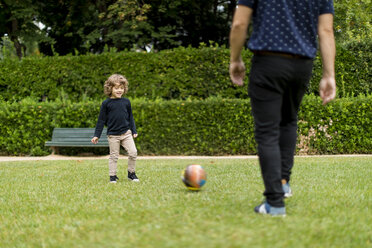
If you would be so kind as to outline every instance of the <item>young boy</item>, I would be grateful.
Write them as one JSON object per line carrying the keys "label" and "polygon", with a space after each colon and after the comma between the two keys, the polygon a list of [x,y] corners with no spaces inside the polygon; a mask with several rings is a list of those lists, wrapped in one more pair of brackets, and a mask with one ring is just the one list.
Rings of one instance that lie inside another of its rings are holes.
{"label": "young boy", "polygon": [[119,178],[117,176],[117,163],[121,144],[124,147],[128,153],[128,179],[131,181],[140,182],[135,173],[135,167],[137,155],[137,150],[133,138],[137,138],[137,133],[131,107],[130,101],[126,98],[122,98],[128,91],[128,82],[126,78],[119,74],[112,74],[107,80],[104,85],[104,92],[109,98],[102,102],[94,136],[91,141],[92,143],[97,144],[105,124],[107,127],[107,132],[110,152],[109,163],[109,169],[110,183],[116,183]]}

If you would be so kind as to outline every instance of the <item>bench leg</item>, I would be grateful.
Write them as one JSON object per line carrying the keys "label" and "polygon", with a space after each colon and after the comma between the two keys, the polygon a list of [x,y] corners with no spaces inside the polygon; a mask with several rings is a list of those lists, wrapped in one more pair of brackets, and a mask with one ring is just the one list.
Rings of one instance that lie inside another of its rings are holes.
{"label": "bench leg", "polygon": [[59,150],[58,147],[51,146],[52,151],[52,155],[58,154]]}

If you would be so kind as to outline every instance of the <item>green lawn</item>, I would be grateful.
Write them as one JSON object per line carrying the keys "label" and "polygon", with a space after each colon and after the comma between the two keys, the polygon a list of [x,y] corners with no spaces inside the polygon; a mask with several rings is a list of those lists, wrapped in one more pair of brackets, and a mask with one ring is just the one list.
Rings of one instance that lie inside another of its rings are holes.
{"label": "green lawn", "polygon": [[[326,157],[296,158],[292,182],[294,196],[286,201],[287,209],[287,218],[276,218],[254,214],[253,207],[262,201],[263,186],[257,159],[150,160],[137,160],[137,174],[142,182],[136,183],[123,180],[127,160],[119,160],[119,181],[116,185],[108,183],[108,160],[4,162],[0,163],[0,247],[297,247],[372,247],[372,158],[366,157]],[[208,175],[207,182],[201,192],[190,192],[183,186],[180,178],[182,169],[191,163],[203,165]]]}

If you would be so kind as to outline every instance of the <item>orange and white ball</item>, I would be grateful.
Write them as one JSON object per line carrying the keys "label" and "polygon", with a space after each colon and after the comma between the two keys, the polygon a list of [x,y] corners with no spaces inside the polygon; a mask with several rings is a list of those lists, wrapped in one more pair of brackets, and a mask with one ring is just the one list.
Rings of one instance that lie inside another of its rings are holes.
{"label": "orange and white ball", "polygon": [[186,187],[191,190],[200,190],[202,186],[206,183],[206,173],[202,166],[200,165],[189,165],[183,170],[182,175],[182,180]]}

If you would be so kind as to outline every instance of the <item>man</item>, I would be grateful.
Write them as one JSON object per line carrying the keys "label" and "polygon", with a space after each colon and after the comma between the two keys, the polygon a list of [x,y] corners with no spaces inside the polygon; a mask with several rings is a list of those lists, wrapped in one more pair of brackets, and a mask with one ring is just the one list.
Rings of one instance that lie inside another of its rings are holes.
{"label": "man", "polygon": [[293,164],[297,135],[297,119],[299,106],[306,91],[311,75],[313,63],[313,59],[316,55],[318,37],[323,66],[323,74],[320,84],[320,96],[324,104],[334,99],[336,90],[334,67],[335,53],[335,46],[333,30],[333,0],[239,0],[232,24],[230,36],[230,78],[235,85],[242,86],[245,73],[245,66],[241,57],[241,52],[247,36],[247,29],[252,17],[253,25],[253,30],[248,43],[248,48],[254,53],[249,78],[249,93],[255,125],[255,137],[257,144],[259,160],[265,188],[264,195],[267,200],[255,208],[256,213],[284,216],[286,214],[284,198],[293,195],[289,186],[291,171]]}

